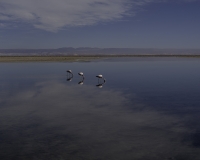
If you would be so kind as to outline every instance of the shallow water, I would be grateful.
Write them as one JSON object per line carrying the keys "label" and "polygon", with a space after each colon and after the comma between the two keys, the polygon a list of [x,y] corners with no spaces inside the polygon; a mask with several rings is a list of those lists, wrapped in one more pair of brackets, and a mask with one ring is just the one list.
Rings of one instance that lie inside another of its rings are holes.
{"label": "shallow water", "polygon": [[[200,59],[190,58],[117,58],[90,62],[58,63],[0,63],[0,159],[13,159],[17,160],[34,159],[74,159],[78,160],[87,159],[98,160],[102,159],[127,160],[158,160],[162,159],[185,160],[200,160],[200,74],[199,70],[200,66]],[[97,87],[98,83],[97,74],[102,74],[106,79],[106,83],[102,84],[102,88]],[[73,70],[74,75],[71,81],[66,81],[70,76],[65,71],[69,69]],[[82,85],[78,84],[82,79],[77,73],[81,71],[85,74],[85,78]]]}

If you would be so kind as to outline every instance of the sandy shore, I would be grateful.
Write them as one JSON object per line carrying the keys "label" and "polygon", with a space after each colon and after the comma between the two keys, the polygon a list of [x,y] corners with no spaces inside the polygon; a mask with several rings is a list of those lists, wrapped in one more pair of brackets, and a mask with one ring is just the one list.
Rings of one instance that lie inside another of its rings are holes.
{"label": "sandy shore", "polygon": [[99,56],[95,55],[89,56],[85,55],[87,56],[0,56],[0,62],[68,62],[85,61],[90,61],[101,58],[118,57],[175,57],[192,58],[200,58],[200,55],[97,55]]}
{"label": "sandy shore", "polygon": [[0,62],[67,62],[84,61],[90,61],[96,59],[98,59],[98,57],[91,57],[93,56],[89,57],[90,56],[86,57],[76,56],[69,57],[71,56],[0,56]]}

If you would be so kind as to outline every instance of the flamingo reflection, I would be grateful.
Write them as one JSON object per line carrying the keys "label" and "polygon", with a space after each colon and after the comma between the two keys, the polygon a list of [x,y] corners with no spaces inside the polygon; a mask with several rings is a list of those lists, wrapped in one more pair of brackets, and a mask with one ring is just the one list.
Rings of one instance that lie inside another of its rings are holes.
{"label": "flamingo reflection", "polygon": [[69,81],[72,81],[73,77],[70,77],[65,80]]}
{"label": "flamingo reflection", "polygon": [[84,79],[79,82],[78,83],[79,85],[83,85],[84,81]]}
{"label": "flamingo reflection", "polygon": [[96,87],[101,88],[103,87],[103,84],[97,84]]}

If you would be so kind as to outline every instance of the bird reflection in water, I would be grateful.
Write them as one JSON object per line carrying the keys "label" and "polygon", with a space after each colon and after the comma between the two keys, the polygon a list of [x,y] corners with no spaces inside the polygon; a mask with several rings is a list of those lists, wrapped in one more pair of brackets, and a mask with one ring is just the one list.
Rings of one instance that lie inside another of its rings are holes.
{"label": "bird reflection in water", "polygon": [[71,81],[73,77],[73,74],[71,70],[67,70],[66,73],[67,71],[67,81]]}
{"label": "bird reflection in water", "polygon": [[68,79],[68,76],[66,80],[68,81],[72,81],[73,77],[69,77]]}
{"label": "bird reflection in water", "polygon": [[84,79],[79,82],[78,83],[79,85],[83,85],[84,81]]}

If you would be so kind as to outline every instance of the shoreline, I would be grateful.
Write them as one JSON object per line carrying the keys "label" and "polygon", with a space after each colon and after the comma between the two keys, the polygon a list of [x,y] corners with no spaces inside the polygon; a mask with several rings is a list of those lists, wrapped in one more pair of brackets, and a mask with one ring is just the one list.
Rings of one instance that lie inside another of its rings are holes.
{"label": "shoreline", "polygon": [[93,60],[98,58],[99,57],[94,57],[90,56],[86,57],[78,56],[0,56],[0,63],[3,62],[80,62],[78,61],[83,62],[85,62]]}
{"label": "shoreline", "polygon": [[0,56],[0,62],[86,62],[98,59],[105,58],[111,58],[128,57],[161,57],[159,58],[166,57],[172,57],[189,58],[200,58],[200,55],[152,55],[146,54],[148,55],[90,55],[66,56]]}

